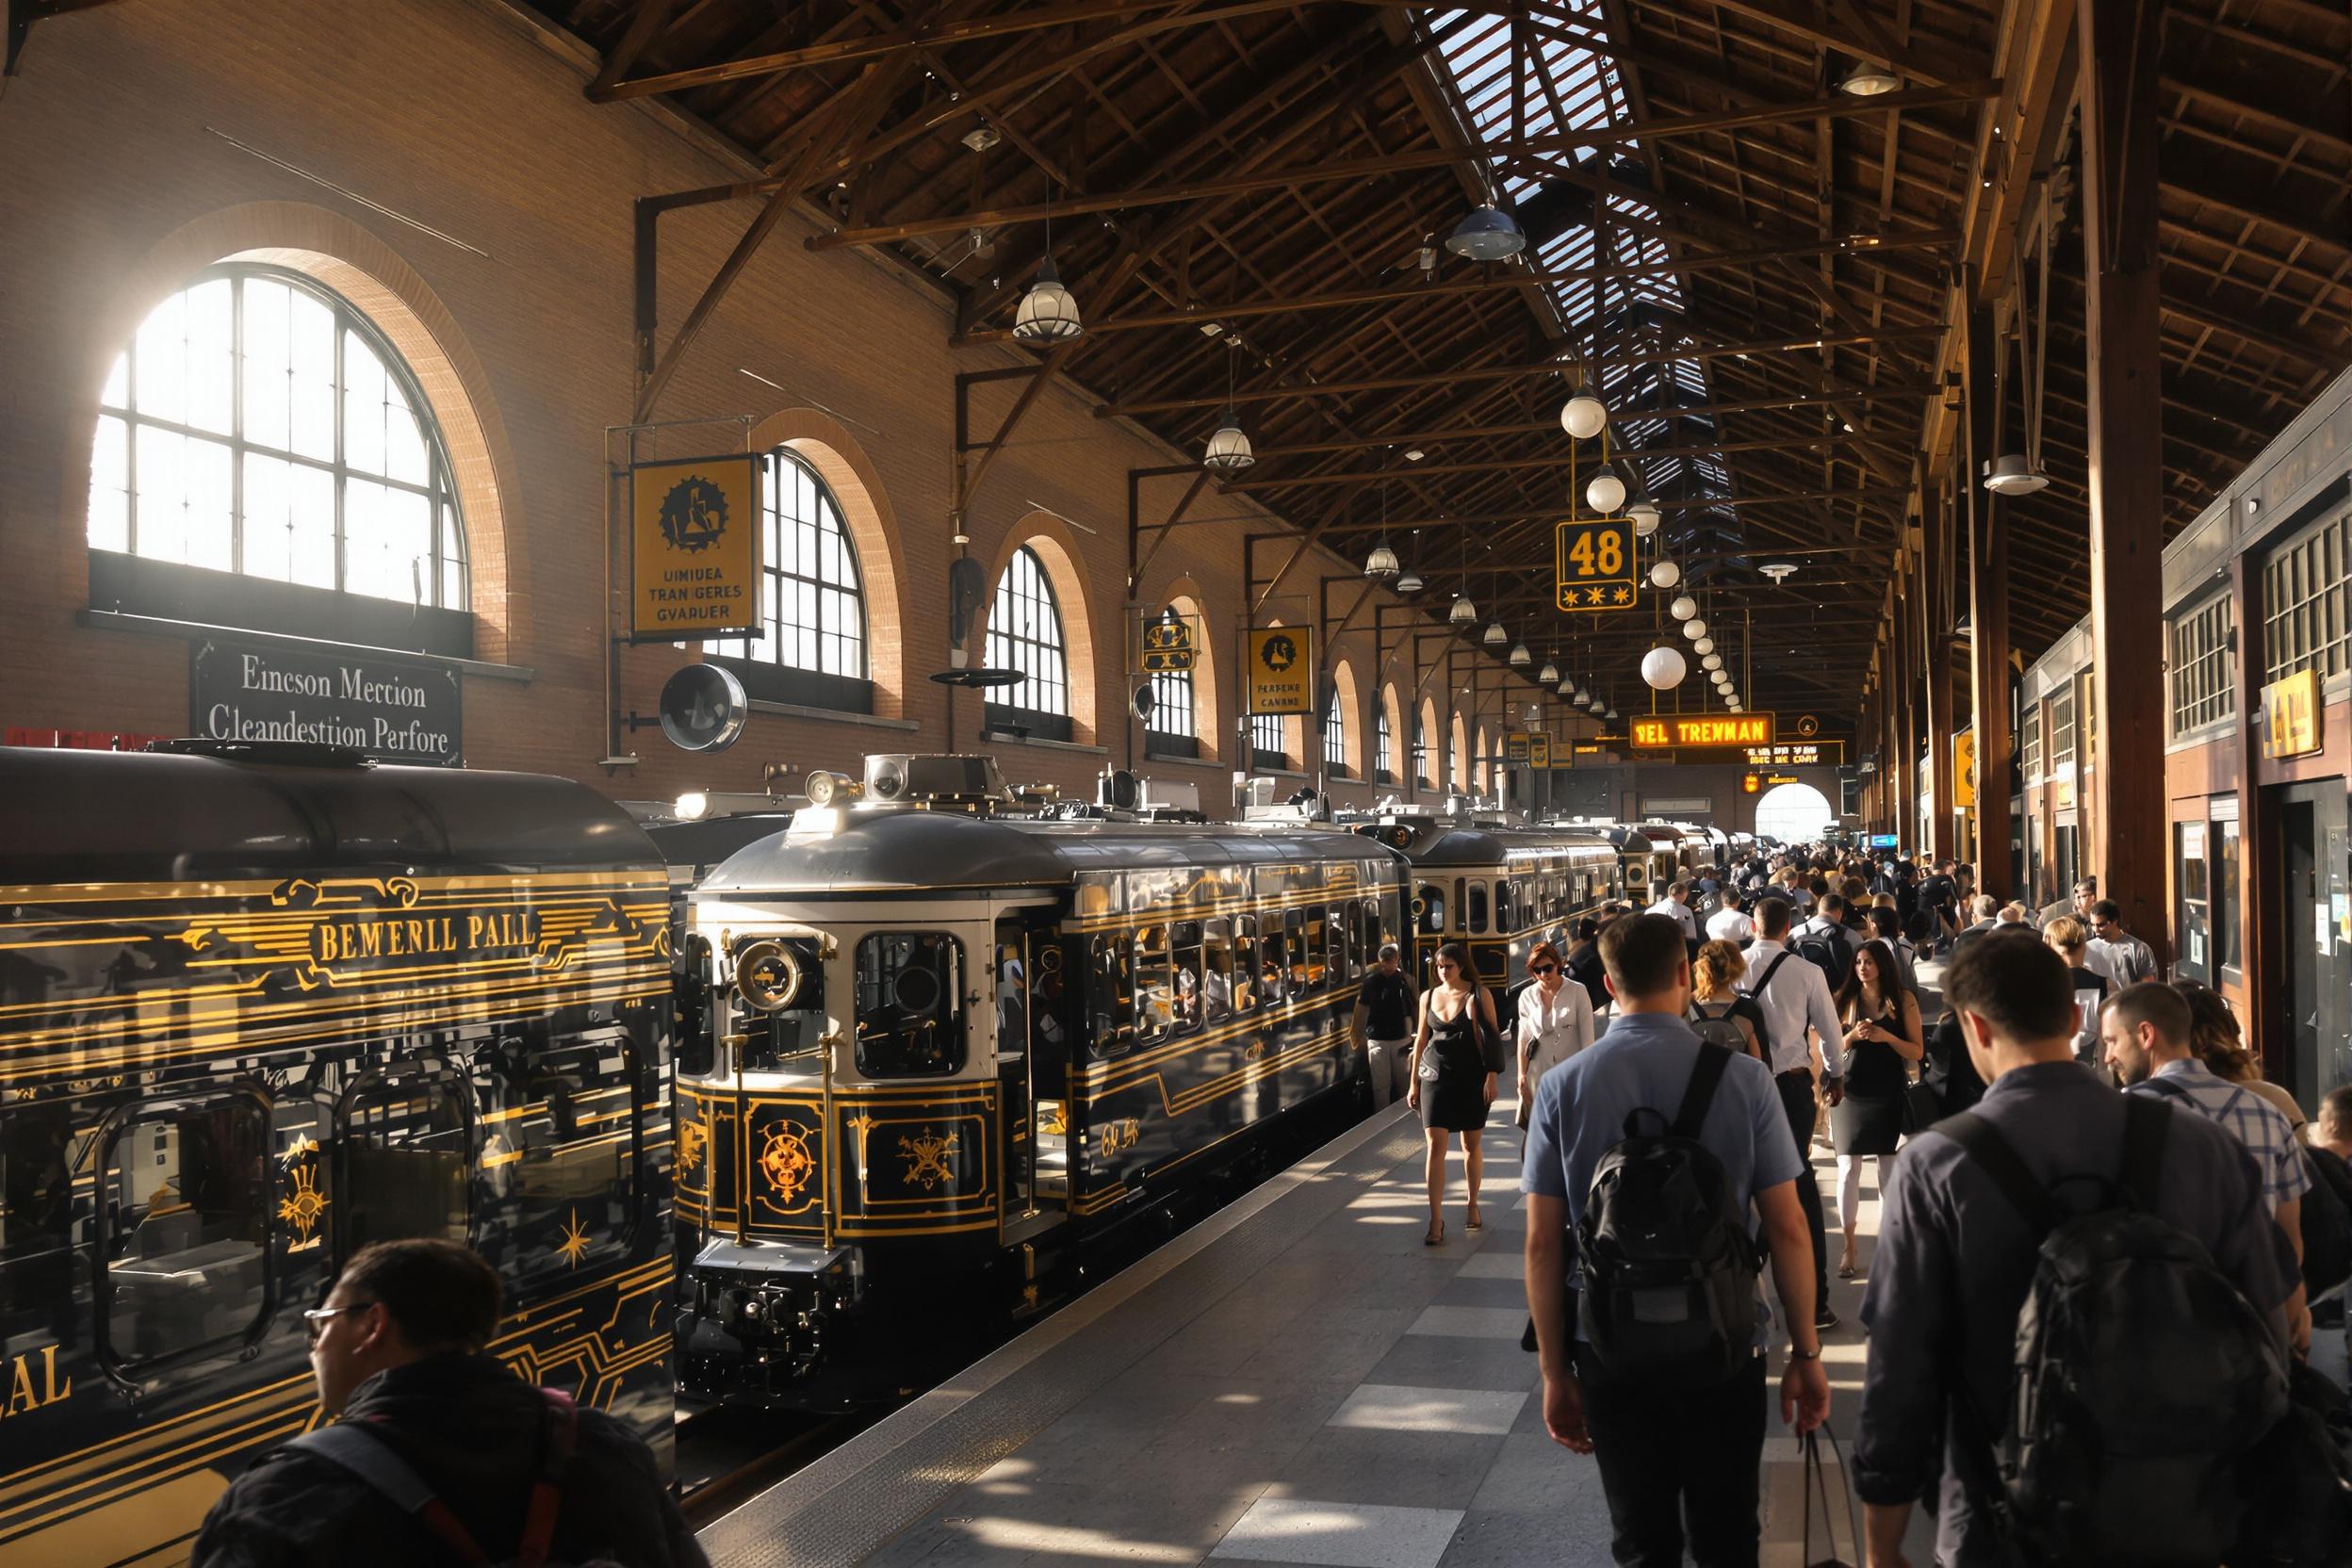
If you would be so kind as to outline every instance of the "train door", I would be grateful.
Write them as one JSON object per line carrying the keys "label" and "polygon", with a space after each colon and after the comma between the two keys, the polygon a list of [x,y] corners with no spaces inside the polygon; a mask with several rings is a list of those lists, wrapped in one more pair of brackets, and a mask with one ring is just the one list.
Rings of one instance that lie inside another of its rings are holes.
{"label": "train door", "polygon": [[2352,921],[2352,886],[2348,886],[2346,798],[2341,779],[2288,787],[2278,792],[2281,947],[2284,966],[2282,992],[2287,1003],[2288,1086],[2306,1105],[2315,1104],[2323,1090],[2352,1076],[2352,942],[2347,942],[2346,924]]}
{"label": "train door", "polygon": [[1052,910],[1038,909],[999,915],[993,939],[1003,1160],[1001,1237],[1007,1245],[1034,1236],[1065,1217],[1068,1197],[1068,1002],[1061,940],[1051,925]]}

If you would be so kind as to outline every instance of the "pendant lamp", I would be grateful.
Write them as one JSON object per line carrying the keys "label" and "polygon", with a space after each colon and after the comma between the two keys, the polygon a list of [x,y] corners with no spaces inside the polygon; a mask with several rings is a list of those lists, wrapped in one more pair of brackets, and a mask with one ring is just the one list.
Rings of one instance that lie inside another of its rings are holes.
{"label": "pendant lamp", "polygon": [[1075,298],[1063,283],[1050,250],[1039,265],[1037,278],[1019,304],[1012,333],[1017,341],[1033,344],[1054,344],[1082,335],[1084,326]]}
{"label": "pendant lamp", "polygon": [[1579,392],[1563,405],[1560,415],[1561,425],[1568,434],[1576,439],[1588,439],[1598,434],[1607,423],[1608,410],[1600,399],[1588,392]]}
{"label": "pendant lamp", "polygon": [[1671,646],[1659,645],[1650,649],[1642,662],[1641,672],[1645,682],[1654,689],[1662,690],[1670,689],[1679,684],[1687,673],[1687,666],[1682,654]]}

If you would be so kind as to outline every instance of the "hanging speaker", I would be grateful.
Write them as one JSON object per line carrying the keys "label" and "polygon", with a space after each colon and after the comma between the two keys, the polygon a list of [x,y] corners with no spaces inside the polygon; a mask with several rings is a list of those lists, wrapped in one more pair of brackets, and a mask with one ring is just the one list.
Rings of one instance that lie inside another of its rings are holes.
{"label": "hanging speaker", "polygon": [[951,563],[949,570],[950,645],[959,648],[964,647],[975,615],[981,603],[985,588],[984,569],[978,561],[967,556]]}
{"label": "hanging speaker", "polygon": [[748,716],[747,697],[738,678],[726,669],[705,662],[683,666],[663,683],[659,705],[662,732],[677,746],[690,752],[710,752],[726,749],[739,740]]}
{"label": "hanging speaker", "polygon": [[1148,722],[1157,708],[1157,698],[1153,686],[1148,681],[1135,689],[1132,700],[1132,708],[1135,717]]}

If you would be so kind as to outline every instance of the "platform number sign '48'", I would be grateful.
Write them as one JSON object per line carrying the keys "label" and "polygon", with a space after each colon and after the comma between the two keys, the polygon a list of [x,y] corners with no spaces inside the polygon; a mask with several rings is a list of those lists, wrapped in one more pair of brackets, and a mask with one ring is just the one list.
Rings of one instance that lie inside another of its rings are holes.
{"label": "platform number sign '48'", "polygon": [[1562,612],[1605,612],[1631,609],[1639,596],[1633,526],[1628,518],[1563,522],[1558,526],[1556,536],[1557,607]]}

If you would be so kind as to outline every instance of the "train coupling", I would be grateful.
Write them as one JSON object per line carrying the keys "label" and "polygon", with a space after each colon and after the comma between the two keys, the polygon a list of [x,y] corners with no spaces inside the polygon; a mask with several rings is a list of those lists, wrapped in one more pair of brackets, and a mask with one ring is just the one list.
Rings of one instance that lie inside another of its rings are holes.
{"label": "train coupling", "polygon": [[713,1239],[696,1253],[684,1297],[678,1345],[680,1387],[699,1396],[724,1399],[779,1395],[816,1374],[864,1296],[865,1273],[861,1249],[776,1242],[742,1243]]}

